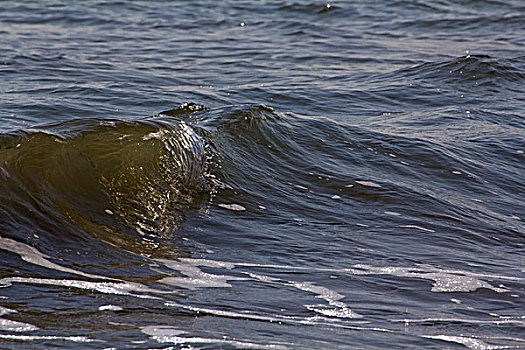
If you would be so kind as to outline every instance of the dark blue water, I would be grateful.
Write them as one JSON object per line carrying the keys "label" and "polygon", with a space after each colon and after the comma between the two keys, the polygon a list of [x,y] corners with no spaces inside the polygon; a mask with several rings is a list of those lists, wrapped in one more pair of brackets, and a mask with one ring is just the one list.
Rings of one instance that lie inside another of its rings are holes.
{"label": "dark blue water", "polygon": [[3,1],[0,10],[0,348],[90,348],[113,349],[140,348],[368,349],[419,348],[525,349],[525,94],[525,4],[520,1],[380,1],[373,2],[259,1],[219,2]]}

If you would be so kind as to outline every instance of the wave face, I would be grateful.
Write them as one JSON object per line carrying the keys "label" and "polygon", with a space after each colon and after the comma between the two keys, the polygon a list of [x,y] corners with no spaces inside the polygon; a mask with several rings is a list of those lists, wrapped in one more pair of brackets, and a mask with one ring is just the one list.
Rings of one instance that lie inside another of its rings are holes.
{"label": "wave face", "polygon": [[207,154],[205,142],[182,120],[163,118],[152,118],[145,120],[80,119],[20,131],[2,135],[0,148],[2,217],[12,219],[2,224],[12,227],[15,231],[17,227],[34,227],[35,232],[53,230],[65,240],[67,235],[95,234],[100,231],[131,230],[139,234],[172,232],[183,218],[182,209],[195,205],[208,189],[205,178],[207,169]]}

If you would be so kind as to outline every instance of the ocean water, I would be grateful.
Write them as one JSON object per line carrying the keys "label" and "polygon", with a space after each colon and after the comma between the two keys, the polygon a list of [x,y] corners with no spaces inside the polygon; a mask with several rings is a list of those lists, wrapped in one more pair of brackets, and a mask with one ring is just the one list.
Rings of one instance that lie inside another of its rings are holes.
{"label": "ocean water", "polygon": [[180,349],[525,349],[525,4],[521,1],[485,0],[392,1],[198,1],[1,1],[0,10],[0,348],[5,349]]}

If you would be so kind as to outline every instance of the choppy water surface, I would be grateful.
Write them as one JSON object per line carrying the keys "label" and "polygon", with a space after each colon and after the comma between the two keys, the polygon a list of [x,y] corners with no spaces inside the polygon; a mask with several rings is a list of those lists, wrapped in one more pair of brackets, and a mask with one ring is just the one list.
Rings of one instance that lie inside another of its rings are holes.
{"label": "choppy water surface", "polygon": [[525,348],[525,184],[525,40],[525,7],[521,1],[380,1],[372,2],[164,2],[66,2],[0,2],[0,348],[249,348],[262,349],[431,348],[510,349]]}

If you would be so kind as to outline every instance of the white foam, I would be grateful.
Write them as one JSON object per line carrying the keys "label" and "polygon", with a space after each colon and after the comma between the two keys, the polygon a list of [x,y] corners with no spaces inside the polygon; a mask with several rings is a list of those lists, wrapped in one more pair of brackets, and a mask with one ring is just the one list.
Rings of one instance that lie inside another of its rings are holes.
{"label": "white foam", "polygon": [[434,292],[471,292],[481,288],[485,288],[490,289],[496,292],[506,292],[506,289],[498,288],[493,286],[487,282],[481,280],[473,274],[466,275],[461,271],[437,270],[415,268],[393,267],[376,267],[365,265],[355,265],[356,269],[347,269],[347,273],[358,274],[385,274],[397,277],[424,279],[435,281],[431,291]]}
{"label": "white foam", "polygon": [[283,284],[281,281],[281,279],[268,276],[264,275],[257,274],[249,272],[243,272],[248,275],[254,279],[262,282],[269,283],[274,283]]}
{"label": "white foam", "polygon": [[99,340],[91,339],[84,336],[40,336],[18,335],[4,334],[0,334],[0,339],[13,340],[25,341],[44,340],[60,340],[78,342],[86,342],[84,343],[93,342],[102,342]]}
{"label": "white foam", "polygon": [[27,323],[0,318],[0,330],[5,331],[21,332],[34,331],[39,329],[39,328],[33,325]]}
{"label": "white foam", "polygon": [[206,266],[227,267],[229,269],[236,267],[254,267],[303,271],[315,271],[331,273],[341,273],[355,275],[367,275],[382,274],[391,275],[397,277],[423,279],[430,280],[435,282],[432,289],[433,292],[469,292],[474,291],[480,288],[487,288],[497,292],[507,292],[507,289],[495,287],[481,279],[496,279],[520,282],[524,282],[525,279],[521,277],[486,274],[482,274],[459,270],[440,269],[432,267],[422,267],[418,266],[412,267],[381,267],[359,264],[353,266],[349,268],[340,269],[312,268],[296,266],[265,264],[237,263],[199,259],[182,259],[185,261],[195,265]]}
{"label": "white foam", "polygon": [[100,311],[120,311],[124,309],[120,306],[108,304],[109,305],[102,305],[97,309]]}
{"label": "white foam", "polygon": [[236,211],[245,211],[246,209],[246,208],[238,204],[224,204],[220,203],[222,204],[218,204],[218,206],[229,210]]}
{"label": "white foam", "polygon": [[367,321],[342,320],[331,318],[326,318],[321,316],[307,317],[303,317],[280,315],[274,315],[270,316],[255,314],[247,312],[236,312],[206,308],[180,304],[172,302],[167,302],[164,304],[168,307],[175,307],[191,311],[197,314],[207,314],[222,317],[259,321],[282,324],[294,324],[314,326],[325,326],[356,330],[362,330],[383,332],[394,333],[394,331],[389,329],[374,327],[365,327],[356,325],[353,323],[367,323]]}
{"label": "white foam", "polygon": [[232,287],[227,281],[234,280],[253,280],[268,283],[272,283],[290,286],[300,290],[315,294],[317,298],[325,300],[329,305],[305,305],[306,309],[328,316],[344,318],[356,318],[361,316],[352,311],[349,306],[341,301],[345,296],[325,287],[316,285],[312,282],[305,281],[301,282],[287,281],[272,277],[248,272],[242,272],[251,278],[205,273],[196,266],[204,266],[220,268],[224,268],[230,270],[234,268],[237,264],[201,259],[182,259],[178,261],[157,259],[157,261],[165,265],[170,268],[180,272],[189,277],[167,277],[160,280],[160,282],[190,289],[216,287]]}
{"label": "white foam", "polygon": [[492,319],[481,320],[477,319],[449,318],[435,318],[413,319],[403,319],[391,320],[394,322],[402,322],[406,324],[427,323],[447,322],[454,323],[479,324],[493,324],[497,325],[506,324],[525,325],[525,318],[517,317],[511,317],[499,316],[498,318]]}
{"label": "white foam", "polygon": [[361,316],[354,312],[350,309],[346,307],[336,308],[332,308],[325,306],[327,305],[319,304],[317,305],[306,305],[306,308],[319,314],[330,317],[342,319],[349,318],[357,318]]}
{"label": "white foam", "polygon": [[340,301],[344,296],[332,290],[322,286],[318,286],[311,282],[293,282],[289,285],[301,290],[316,294],[316,297],[327,301],[332,308],[327,308],[326,305],[307,305],[306,307],[311,310],[327,316],[346,318],[356,318],[361,317],[359,314],[355,313],[344,303]]}
{"label": "white foam", "polygon": [[378,184],[370,181],[366,181],[356,180],[355,182],[363,186],[368,187],[377,188],[381,188],[381,185]]}
{"label": "white foam", "polygon": [[473,337],[459,336],[437,335],[422,335],[423,338],[435,339],[444,341],[457,343],[463,345],[469,349],[480,350],[498,349],[509,348],[507,347],[503,347],[495,345],[490,345],[484,342],[479,339]]}
{"label": "white foam", "polygon": [[152,325],[154,326],[149,326],[141,327],[141,332],[151,336],[174,336],[184,334],[185,332],[177,329],[172,326],[166,325]]}
{"label": "white foam", "polygon": [[[243,262],[236,263],[232,262],[202,259],[158,260],[158,262],[186,276],[187,277],[166,277],[162,282],[189,288],[214,287],[232,287],[228,282],[232,280],[248,280],[294,288],[311,294],[327,303],[304,305],[309,310],[316,313],[311,317],[282,315],[256,312],[248,310],[236,311],[185,305],[172,302],[165,302],[165,306],[181,308],[197,314],[207,314],[220,317],[277,323],[335,327],[349,329],[391,332],[393,330],[361,327],[355,324],[366,322],[343,301],[345,296],[334,290],[319,285],[311,281],[293,281],[251,272],[249,268],[270,269],[280,274],[285,273],[288,279],[290,275],[284,271],[304,271],[343,275],[387,275],[396,277],[429,280],[433,282],[430,292],[472,292],[480,288],[486,288],[499,293],[509,290],[491,285],[487,280],[502,280],[523,281],[524,279],[513,276],[501,276],[475,273],[466,271],[441,269],[429,266],[417,265],[413,267],[354,265],[349,268],[341,269],[265,264],[255,264]],[[431,319],[417,320],[393,320],[406,323],[429,322],[433,321],[498,324],[511,324],[524,325],[525,318],[505,318],[499,317],[492,320]],[[166,341],[178,344],[187,343],[199,343],[202,339],[175,334],[173,335],[163,335]],[[221,274],[204,273],[199,267],[206,267],[222,269]],[[238,346],[230,343],[222,343],[232,346]],[[452,300],[457,303],[457,299]]]}
{"label": "white foam", "polygon": [[444,273],[432,273],[430,274],[426,274],[426,278],[429,279],[434,280],[434,284],[431,291],[436,292],[471,292],[476,290],[480,288],[485,288],[493,290],[497,292],[505,292],[505,289],[499,288],[494,287],[487,282],[474,278],[466,276],[451,275]]}
{"label": "white foam", "polygon": [[[213,260],[204,259],[188,258],[182,258],[178,260],[192,265],[198,266],[202,266],[219,268],[232,269],[239,265],[238,263],[229,262]],[[180,266],[179,261],[158,259],[157,261],[161,262],[167,266],[173,269],[179,270]]]}
{"label": "white foam", "polygon": [[435,232],[434,230],[430,229],[415,225],[403,225],[398,227],[403,228],[412,228],[427,232]]}
{"label": "white foam", "polygon": [[18,277],[8,277],[0,279],[0,287],[5,287],[9,286],[13,283],[23,283],[60,286],[71,288],[75,288],[87,290],[92,290],[107,294],[127,295],[140,298],[155,299],[159,299],[161,298],[150,295],[134,294],[130,292],[153,293],[170,293],[161,290],[153,289],[137,283],[129,282],[96,282],[77,280],[66,280],[32,278]]}
{"label": "white foam", "polygon": [[229,345],[237,348],[252,349],[287,349],[288,347],[281,344],[260,344],[249,342],[234,340],[230,340],[225,336],[220,339],[214,338],[197,337],[189,336],[182,336],[187,333],[171,326],[161,325],[151,326],[142,327],[141,331],[160,343],[189,344],[187,343],[215,344],[219,345],[220,344]]}
{"label": "white foam", "polygon": [[220,288],[231,287],[231,285],[226,282],[233,280],[245,280],[248,278],[223,275],[219,275],[207,273],[198,268],[197,265],[202,266],[206,266],[228,268],[233,268],[233,265],[226,263],[220,263],[203,260],[194,260],[190,259],[178,261],[157,259],[157,261],[172,269],[180,272],[188,277],[166,277],[160,280],[159,282],[184,288],[189,289],[201,288],[206,287]]}
{"label": "white foam", "polygon": [[20,242],[7,238],[0,237],[0,249],[8,250],[19,255],[21,259],[29,263],[52,269],[63,272],[79,275],[84,277],[100,279],[109,279],[108,277],[90,274],[62,266],[54,263],[45,258],[49,257],[42,253],[35,248]]}
{"label": "white foam", "polygon": [[18,311],[10,309],[2,306],[0,306],[0,316],[12,313],[16,313]]}
{"label": "white foam", "polygon": [[206,288],[228,288],[232,285],[226,282],[226,281],[234,279],[227,276],[221,279],[216,277],[218,275],[209,275],[207,276],[201,276],[196,278],[192,277],[166,277],[158,281],[162,283],[179,287],[187,289]]}

